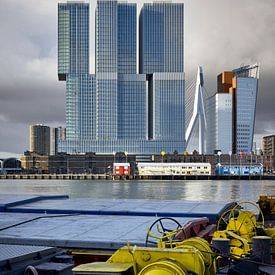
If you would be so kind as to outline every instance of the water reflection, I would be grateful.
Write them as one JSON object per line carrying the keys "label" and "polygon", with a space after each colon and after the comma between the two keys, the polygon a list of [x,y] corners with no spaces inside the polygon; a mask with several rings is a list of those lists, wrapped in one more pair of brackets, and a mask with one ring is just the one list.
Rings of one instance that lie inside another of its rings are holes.
{"label": "water reflection", "polygon": [[39,194],[43,195],[50,194],[66,194],[73,197],[108,198],[149,199],[192,200],[209,201],[257,201],[259,194],[275,194],[275,181],[79,181],[57,180],[0,180],[0,192],[10,194]]}

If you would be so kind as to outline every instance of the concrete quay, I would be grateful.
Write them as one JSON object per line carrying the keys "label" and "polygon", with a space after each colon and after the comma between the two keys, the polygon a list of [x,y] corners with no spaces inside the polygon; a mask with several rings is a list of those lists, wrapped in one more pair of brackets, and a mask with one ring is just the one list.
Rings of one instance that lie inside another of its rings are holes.
{"label": "concrete quay", "polygon": [[170,176],[142,176],[138,175],[122,176],[115,176],[107,174],[0,174],[0,180],[9,180],[13,179],[18,180],[20,179],[25,180],[275,180],[275,175],[255,175],[241,176],[235,175],[230,176],[208,175],[192,175]]}

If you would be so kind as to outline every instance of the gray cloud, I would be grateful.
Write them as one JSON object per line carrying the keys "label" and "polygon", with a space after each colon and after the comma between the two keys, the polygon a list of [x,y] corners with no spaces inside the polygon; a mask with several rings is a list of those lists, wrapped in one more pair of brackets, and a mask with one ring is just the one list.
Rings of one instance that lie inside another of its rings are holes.
{"label": "gray cloud", "polygon": [[[57,81],[57,60],[56,56],[57,46],[57,0],[0,0],[0,62],[1,66],[0,75],[0,151],[7,151],[20,153],[28,148],[28,128],[30,124],[39,123],[54,125],[65,125],[65,84]],[[259,62],[261,66],[260,81],[255,133],[258,143],[262,134],[275,133],[275,112],[274,108],[275,96],[273,87],[275,56],[274,50],[275,40],[275,0],[269,0],[261,1],[255,0],[185,0],[185,53],[186,75],[189,80],[195,78],[197,64],[204,67],[207,90],[214,93],[216,86],[216,75],[223,70],[230,70],[243,64]],[[94,16],[92,12],[91,17],[91,71],[93,71],[94,43]],[[138,1],[139,8],[144,1]],[[91,1],[93,9],[96,1]]]}
{"label": "gray cloud", "polygon": [[0,136],[0,151],[8,151],[21,153],[28,148],[28,140],[29,124],[40,123],[55,125],[64,124],[65,116],[65,84],[57,82],[56,69],[57,29],[57,1],[39,1],[39,6],[37,1],[31,0],[26,1],[12,0],[2,0],[0,4],[0,16],[1,20],[0,29],[1,42],[0,61],[1,66],[0,75],[0,125],[1,129]]}

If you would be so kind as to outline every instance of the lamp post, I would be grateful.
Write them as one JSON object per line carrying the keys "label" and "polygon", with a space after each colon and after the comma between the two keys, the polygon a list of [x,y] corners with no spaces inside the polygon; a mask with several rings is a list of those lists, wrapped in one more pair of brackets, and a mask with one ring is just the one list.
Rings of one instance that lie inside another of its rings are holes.
{"label": "lamp post", "polygon": [[165,155],[165,151],[162,151],[161,154],[162,158],[162,162],[163,162],[163,158]]}
{"label": "lamp post", "polygon": [[220,157],[222,153],[220,152],[222,151],[219,151],[217,152],[218,156],[218,164],[219,170],[218,168],[219,172],[219,176],[220,174],[221,160],[221,157]]}
{"label": "lamp post", "polygon": [[113,161],[115,164],[115,159],[116,153],[114,150],[112,154],[113,154]]}
{"label": "lamp post", "polygon": [[230,157],[229,162],[229,173],[231,176],[231,163],[232,151],[229,151],[229,159]]}
{"label": "lamp post", "polygon": [[126,162],[127,164],[127,159],[128,153],[126,150],[125,153],[124,153],[126,158]]}
{"label": "lamp post", "polygon": [[253,157],[252,159],[253,153],[253,151],[251,151],[250,154],[250,171],[249,172],[251,176],[252,163]]}
{"label": "lamp post", "polygon": [[116,153],[114,150],[112,154],[113,154],[113,165],[112,169],[113,177],[115,175],[115,171],[116,167],[115,166],[115,161]]}
{"label": "lamp post", "polygon": [[241,174],[242,165],[241,161],[243,154],[243,153],[241,150],[239,153],[239,159],[240,157],[239,162],[240,162],[239,165],[239,177]]}

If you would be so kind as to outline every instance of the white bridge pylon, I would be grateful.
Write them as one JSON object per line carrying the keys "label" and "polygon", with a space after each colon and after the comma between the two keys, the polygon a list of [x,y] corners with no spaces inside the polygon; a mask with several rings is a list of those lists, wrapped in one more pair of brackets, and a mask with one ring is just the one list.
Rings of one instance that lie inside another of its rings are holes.
{"label": "white bridge pylon", "polygon": [[189,144],[191,137],[193,133],[196,128],[196,124],[199,123],[199,153],[204,155],[205,151],[205,142],[206,124],[206,120],[204,104],[203,89],[204,83],[202,67],[198,65],[198,69],[196,83],[195,96],[193,109],[193,113],[185,134],[186,146]]}

